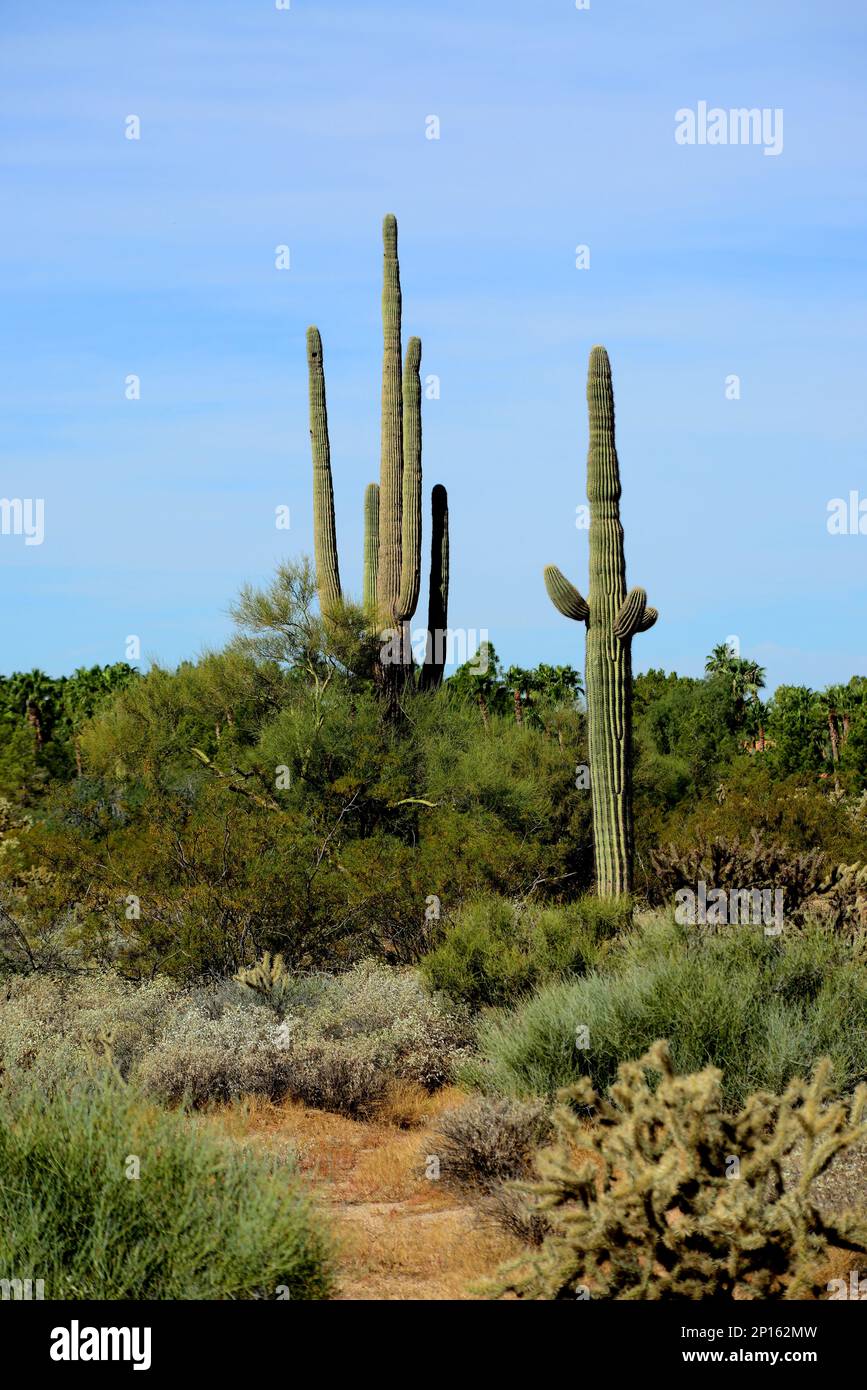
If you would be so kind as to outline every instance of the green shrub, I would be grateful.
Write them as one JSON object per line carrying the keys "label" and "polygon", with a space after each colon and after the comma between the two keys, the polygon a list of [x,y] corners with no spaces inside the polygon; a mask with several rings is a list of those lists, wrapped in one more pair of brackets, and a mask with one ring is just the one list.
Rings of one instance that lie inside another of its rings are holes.
{"label": "green shrub", "polygon": [[[278,1172],[269,1161],[235,1150],[191,1126],[188,1118],[154,1111],[111,1073],[53,1096],[22,1089],[0,1095],[0,1276],[43,1279],[48,1299],[251,1299],[280,1297],[305,1300],[328,1298],[331,1286],[329,1243],[300,1180],[291,1169]],[[132,1158],[140,1162],[139,1178],[129,1176]]]}
{"label": "green shrub", "polygon": [[[658,1043],[637,1061],[622,1064],[608,1101],[586,1079],[562,1095],[572,1103],[557,1111],[558,1143],[538,1157],[540,1180],[529,1187],[552,1226],[539,1251],[513,1265],[493,1292],[534,1299],[603,1298],[628,1299],[708,1298],[773,1299],[824,1295],[828,1270],[821,1270],[832,1245],[867,1252],[867,1223],[864,1212],[825,1217],[811,1199],[811,1185],[838,1153],[867,1138],[867,1087],[859,1087],[848,1112],[829,1087],[830,1063],[820,1063],[810,1084],[793,1080],[782,1097],[763,1092],[749,1097],[739,1113],[724,1112],[720,1071],[711,1067],[687,1076],[676,1076],[666,1044]],[[594,1121],[590,1126],[579,1119],[573,1107],[592,1109]],[[800,1156],[796,1175],[783,1179],[795,1152]]]}
{"label": "green shrub", "polygon": [[[169,671],[155,667],[120,691],[82,728],[76,744],[83,775],[59,777],[40,767],[39,811],[0,855],[0,889],[12,895],[33,936],[57,927],[57,946],[74,953],[77,969],[115,962],[126,976],[146,979],[159,972],[189,985],[205,974],[231,975],[265,950],[282,955],[290,971],[343,968],[372,955],[414,965],[429,944],[423,906],[431,894],[452,905],[490,889],[516,896],[537,879],[536,898],[588,885],[592,876],[588,798],[573,785],[583,737],[581,714],[572,706],[550,712],[557,728],[516,725],[511,695],[503,715],[492,709],[486,725],[478,708],[439,692],[404,691],[400,733],[383,716],[369,672],[346,660],[315,611],[313,574],[303,565],[283,567],[276,586],[258,596],[248,590],[238,607],[244,630],[240,643]],[[14,801],[30,774],[23,744],[0,769],[0,792]],[[11,940],[9,963],[28,969],[26,942]],[[135,885],[141,912],[129,919],[124,885]],[[275,786],[274,768],[288,770]]]}
{"label": "green shrub", "polygon": [[461,1067],[461,1080],[490,1093],[516,1097],[551,1096],[586,1074],[599,1090],[613,1082],[619,1063],[641,1056],[659,1036],[668,1038],[676,1067],[684,1073],[711,1063],[723,1069],[726,1101],[739,1104],[756,1088],[780,1089],[796,1074],[806,1074],[823,1053],[831,1057],[835,1083],[845,1090],[867,1075],[867,965],[860,947],[819,928],[782,938],[765,938],[760,927],[741,927],[713,937],[655,918],[633,935],[610,971],[545,986],[512,1012],[499,1011],[483,1018],[478,1031],[479,1053]]}
{"label": "green shrub", "polygon": [[420,962],[429,985],[474,1009],[511,1003],[540,984],[560,976],[581,975],[603,958],[607,941],[628,925],[632,913],[628,903],[608,902],[588,897],[569,907],[545,907],[521,905],[498,897],[477,899],[465,905],[445,929],[441,943]]}

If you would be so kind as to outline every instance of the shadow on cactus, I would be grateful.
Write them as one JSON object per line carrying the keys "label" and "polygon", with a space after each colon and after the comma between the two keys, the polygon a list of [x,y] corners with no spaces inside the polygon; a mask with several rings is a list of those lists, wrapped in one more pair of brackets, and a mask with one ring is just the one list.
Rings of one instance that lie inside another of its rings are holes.
{"label": "shadow on cactus", "polygon": [[[730,1297],[745,1299],[793,1299],[827,1294],[821,1266],[832,1248],[861,1253],[867,1250],[867,1218],[863,1212],[825,1217],[814,1203],[810,1187],[836,1155],[867,1138],[867,1086],[858,1087],[848,1106],[829,1087],[830,1062],[820,1061],[810,1082],[793,1080],[781,1097],[757,1091],[737,1114],[723,1111],[720,1072],[712,1066],[691,1075],[675,1075],[666,1042],[657,1042],[640,1060],[621,1064],[608,1099],[597,1095],[588,1079],[564,1092],[556,1116],[558,1142],[538,1156],[539,1182],[523,1185],[553,1229],[539,1250],[503,1271],[501,1283],[487,1291],[494,1298],[508,1292],[527,1299],[647,1299]],[[582,1120],[574,1107],[592,1107],[593,1123]]]}

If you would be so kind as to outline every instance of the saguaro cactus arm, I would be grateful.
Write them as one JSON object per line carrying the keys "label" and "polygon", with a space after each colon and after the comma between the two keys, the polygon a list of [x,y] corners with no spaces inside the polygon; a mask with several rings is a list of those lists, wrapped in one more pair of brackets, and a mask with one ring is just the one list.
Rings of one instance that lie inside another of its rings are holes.
{"label": "saguaro cactus arm", "polygon": [[628,640],[640,629],[646,610],[646,591],[640,587],[636,587],[629,592],[618,612],[615,619],[613,629],[615,635],[622,640]]}
{"label": "saguaro cactus arm", "polygon": [[448,499],[445,487],[437,483],[431,492],[431,514],[432,518],[428,613],[428,631],[426,655],[420,678],[421,689],[436,688],[442,681],[445,659],[445,647],[448,618],[449,559]]}
{"label": "saguaro cactus arm", "polygon": [[403,378],[403,470],[402,493],[401,566],[401,583],[396,615],[401,622],[411,619],[416,610],[420,588],[421,554],[422,427],[421,422],[421,386],[420,377],[421,343],[419,337],[411,337],[407,346]]}
{"label": "saguaro cactus arm", "polygon": [[310,431],[313,468],[313,512],[315,564],[320,607],[324,615],[342,599],[339,571],[326,399],[324,368],[321,338],[317,328],[313,325],[307,329],[307,350],[309,390]]}
{"label": "saguaro cactus arm", "polygon": [[579,592],[556,566],[549,565],[544,568],[544,578],[547,591],[556,608],[565,616],[574,620],[587,622],[589,618],[589,605]]}
{"label": "saguaro cactus arm", "polygon": [[379,485],[371,482],[365,490],[364,503],[363,581],[363,605],[366,613],[374,613],[376,609],[379,532]]}

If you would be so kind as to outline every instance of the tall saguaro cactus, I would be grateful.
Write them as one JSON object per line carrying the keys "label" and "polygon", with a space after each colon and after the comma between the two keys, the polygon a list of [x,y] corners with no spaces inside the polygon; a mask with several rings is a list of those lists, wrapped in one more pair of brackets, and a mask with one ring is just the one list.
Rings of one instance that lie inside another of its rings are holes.
{"label": "tall saguaro cactus", "polygon": [[401,301],[396,218],[388,213],[383,222],[383,282],[382,301],[383,347],[379,539],[377,589],[379,623],[389,635],[383,646],[381,675],[391,715],[397,713],[399,689],[412,667],[411,647],[407,628],[418,601],[421,561],[421,390],[420,377],[421,339],[410,338],[401,377]]}
{"label": "tall saguaro cactus", "polygon": [[383,278],[382,301],[383,343],[381,434],[379,555],[377,584],[380,622],[385,627],[396,621],[401,582],[402,488],[403,476],[403,419],[401,365],[401,294],[397,242],[397,223],[393,214],[387,214],[383,223]]}
{"label": "tall saguaro cactus", "polygon": [[401,584],[395,616],[399,624],[408,621],[415,613],[419,596],[421,564],[422,433],[421,428],[421,387],[420,376],[421,340],[417,337],[411,337],[407,347],[403,379],[403,459],[401,537]]}
{"label": "tall saguaro cactus", "polygon": [[446,488],[438,483],[431,491],[432,528],[427,631],[427,651],[420,678],[421,689],[434,689],[442,683],[445,660],[444,644],[446,640],[448,606],[449,564],[448,502]]}
{"label": "tall saguaro cactus", "polygon": [[547,592],[560,613],[587,625],[585,686],[588,710],[588,733],[597,891],[601,897],[628,893],[632,890],[634,841],[631,772],[631,645],[633,636],[652,627],[658,616],[656,609],[647,606],[645,590],[637,587],[627,592],[622,528],[619,512],[621,488],[615,441],[615,416],[610,364],[605,348],[596,345],[591,351],[587,387],[590,433],[587,472],[587,493],[590,506],[589,551],[590,587],[587,601],[554,565],[544,570]]}
{"label": "tall saguaro cactus", "polygon": [[[401,296],[395,216],[388,214],[383,221],[383,352],[380,483],[367,485],[364,502],[363,603],[372,623],[385,637],[381,650],[380,684],[387,697],[390,714],[397,713],[399,689],[412,671],[412,651],[407,628],[418,604],[421,570],[422,504],[421,340],[410,337],[401,371]],[[337,550],[322,346],[318,329],[310,327],[307,342],[314,485],[314,534],[317,583],[321,611],[327,616],[342,600]],[[448,569],[448,530],[446,490],[438,485],[432,492],[433,527],[429,624],[434,624],[433,653],[438,654],[447,621]],[[442,681],[442,666],[426,662],[419,684],[432,688]]]}
{"label": "tall saguaro cactus", "polygon": [[368,615],[376,612],[379,535],[379,486],[375,483],[369,483],[365,491],[364,504],[363,571],[363,608]]}
{"label": "tall saguaro cactus", "polygon": [[320,603],[323,615],[340,603],[341,595],[330,452],[322,345],[318,328],[310,326],[307,331],[307,353],[309,384],[310,430],[313,464],[313,510],[315,562]]}

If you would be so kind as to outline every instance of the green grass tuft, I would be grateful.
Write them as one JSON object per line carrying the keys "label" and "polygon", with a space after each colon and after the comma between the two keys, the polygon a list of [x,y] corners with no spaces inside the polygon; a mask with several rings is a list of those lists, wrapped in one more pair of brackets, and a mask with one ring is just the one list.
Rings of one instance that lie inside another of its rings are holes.
{"label": "green grass tuft", "polygon": [[[298,1174],[241,1151],[197,1129],[185,1115],[160,1112],[147,1104],[110,1072],[61,1095],[22,1090],[0,1094],[0,1278],[43,1280],[46,1300],[144,1300],[325,1299],[331,1287],[329,1243]],[[140,1177],[130,1177],[134,1157],[139,1160]]]}

